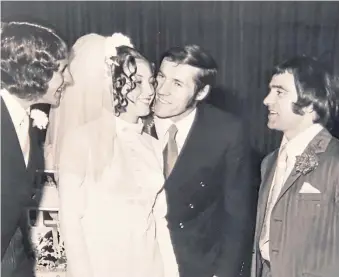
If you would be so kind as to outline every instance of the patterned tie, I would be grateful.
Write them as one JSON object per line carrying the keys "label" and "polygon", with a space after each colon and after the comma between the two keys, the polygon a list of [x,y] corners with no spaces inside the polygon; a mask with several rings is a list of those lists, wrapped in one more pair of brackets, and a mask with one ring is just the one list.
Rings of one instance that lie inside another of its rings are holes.
{"label": "patterned tie", "polygon": [[164,165],[164,177],[167,179],[171,172],[177,159],[178,155],[178,148],[175,139],[175,137],[178,131],[178,130],[175,124],[171,125],[168,131],[168,142],[163,151]]}
{"label": "patterned tie", "polygon": [[260,238],[259,244],[262,256],[265,260],[269,261],[269,242],[270,222],[271,214],[274,206],[278,198],[282,188],[284,184],[285,175],[287,166],[287,158],[286,143],[281,149],[277,162],[276,170],[274,178],[274,182],[270,192],[265,214],[264,222]]}

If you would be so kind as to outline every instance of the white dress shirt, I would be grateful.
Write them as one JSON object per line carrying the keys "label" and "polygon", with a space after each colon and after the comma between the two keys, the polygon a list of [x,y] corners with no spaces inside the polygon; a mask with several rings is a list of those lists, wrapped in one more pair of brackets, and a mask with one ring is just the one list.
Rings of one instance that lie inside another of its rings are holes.
{"label": "white dress shirt", "polygon": [[298,156],[302,154],[308,145],[314,138],[323,128],[322,125],[318,124],[314,124],[308,128],[289,141],[286,137],[283,137],[282,144],[280,145],[285,145],[286,142],[286,149],[288,157],[287,162],[287,167],[285,176],[284,181],[285,182],[288,176],[289,176],[293,169],[296,161],[296,156]]}
{"label": "white dress shirt", "polygon": [[175,138],[178,148],[178,153],[180,154],[189,133],[194,121],[196,113],[196,109],[195,109],[185,117],[177,122],[173,122],[172,120],[167,118],[163,119],[156,117],[154,119],[156,130],[163,149],[166,145],[168,141],[168,131],[169,127],[173,124],[175,124],[178,130],[178,131]]}
{"label": "white dress shirt", "polygon": [[29,116],[30,110],[25,110],[22,106],[16,99],[15,97],[10,94],[7,90],[3,89],[0,92],[0,94],[3,99],[11,117],[21,148],[26,165],[27,167],[28,161],[30,148],[29,131]]}
{"label": "white dress shirt", "polygon": [[[286,145],[287,159],[287,165],[283,180],[284,184],[291,173],[295,165],[296,160],[296,156],[298,156],[302,154],[308,145],[314,138],[323,128],[320,124],[313,124],[313,125],[297,135],[297,136],[290,140],[289,140],[284,136],[281,144],[280,151],[284,145]],[[269,240],[260,247],[261,254],[263,259],[270,261],[269,252]],[[270,222],[271,215],[264,218],[267,226]],[[271,195],[273,186],[276,176],[274,176],[271,186],[270,193]],[[271,203],[273,206],[277,203]],[[269,239],[269,233],[268,236]],[[270,199],[270,194],[269,197]]]}

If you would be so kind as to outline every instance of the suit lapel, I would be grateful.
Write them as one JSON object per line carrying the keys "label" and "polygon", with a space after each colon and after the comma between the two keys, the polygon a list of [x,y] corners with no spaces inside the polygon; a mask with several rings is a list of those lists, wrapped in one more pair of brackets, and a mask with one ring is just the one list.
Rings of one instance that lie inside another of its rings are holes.
{"label": "suit lapel", "polygon": [[[1,157],[2,161],[1,165],[2,175],[1,191],[3,195],[11,195],[11,200],[14,203],[21,203],[23,206],[32,192],[30,179],[28,177],[26,166],[15,128],[8,110],[4,102],[1,100]],[[18,213],[19,206],[15,206],[13,213]]]}
{"label": "suit lapel", "polygon": [[30,183],[33,183],[36,176],[36,173],[37,169],[42,170],[44,170],[44,166],[43,153],[41,146],[39,145],[38,134],[38,130],[39,129],[32,127],[32,119],[30,119],[30,126],[29,130],[30,142],[30,150],[28,163],[27,168],[26,170],[28,175],[28,179]]}
{"label": "suit lapel", "polygon": [[32,119],[30,119],[29,132],[30,144],[30,148],[29,157],[27,165],[27,172],[28,172],[30,176],[33,173],[31,172],[35,167],[35,163],[36,145],[36,140],[35,131],[32,126]]}
{"label": "suit lapel", "polygon": [[[309,144],[304,151],[303,154],[308,152],[311,148],[315,149],[315,153],[317,154],[321,153],[325,151],[329,143],[332,138],[331,134],[325,129],[323,129]],[[287,179],[285,183],[277,200],[277,203],[281,198],[291,187],[298,179],[302,174],[296,170],[296,166],[295,165],[291,173]]]}
{"label": "suit lapel", "polygon": [[[264,174],[263,175],[262,186],[261,186],[259,196],[260,198],[258,202],[260,206],[258,206],[258,212],[257,225],[258,227],[256,235],[256,241],[259,241],[259,239],[263,224],[270,190],[273,180],[275,172],[276,164],[279,150],[276,150],[268,159],[263,169]],[[325,129],[323,129],[309,144],[303,153],[307,152],[310,148],[315,147],[316,154],[321,153],[325,151],[332,137],[330,133]],[[301,173],[296,171],[296,168],[294,167],[290,175],[287,179],[277,200],[276,205],[281,198],[291,187],[298,179],[301,175]]]}
{"label": "suit lapel", "polygon": [[[26,166],[24,158],[19,141],[17,134],[10,115],[8,110],[2,98],[1,100],[1,145],[2,149],[1,151],[8,164],[12,164],[17,166],[13,170],[13,179],[19,178],[18,179],[20,183],[31,184],[34,180],[36,170],[39,166],[39,168],[43,169],[43,154],[38,144],[37,136],[36,131],[32,126],[32,120],[30,119],[29,135],[30,137],[30,150],[28,162],[27,167]],[[28,188],[26,184],[25,189]]]}
{"label": "suit lapel", "polygon": [[1,138],[2,152],[9,154],[5,156],[7,160],[12,159],[16,161],[12,164],[16,164],[17,166],[16,170],[20,169],[20,168],[24,169],[26,167],[24,159],[18,137],[13,123],[7,107],[1,98]]}
{"label": "suit lapel", "polygon": [[199,166],[201,157],[194,159],[197,153],[197,149],[201,149],[203,146],[203,142],[206,141],[206,137],[209,133],[207,129],[209,127],[204,122],[204,112],[203,104],[197,107],[197,112],[191,128],[188,134],[182,149],[178,157],[174,167],[170,175],[166,181],[165,186],[171,182],[171,186],[174,184],[180,184],[184,183],[184,179],[189,177],[191,172],[195,172],[196,168]]}
{"label": "suit lapel", "polygon": [[258,202],[260,206],[258,208],[258,220],[257,224],[259,227],[257,236],[260,236],[261,231],[264,220],[269,194],[272,184],[275,172],[276,165],[278,154],[278,150],[277,150],[271,155],[273,156],[268,157],[263,169],[263,176],[262,185],[260,189],[260,193],[259,193],[261,200],[260,198]]}

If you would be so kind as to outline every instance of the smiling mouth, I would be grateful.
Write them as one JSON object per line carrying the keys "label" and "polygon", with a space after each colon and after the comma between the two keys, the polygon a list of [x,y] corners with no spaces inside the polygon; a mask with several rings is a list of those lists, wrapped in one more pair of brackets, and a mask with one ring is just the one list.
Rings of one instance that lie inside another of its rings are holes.
{"label": "smiling mouth", "polygon": [[150,98],[143,98],[145,99],[140,99],[140,103],[141,102],[148,105],[151,103],[152,99]]}
{"label": "smiling mouth", "polygon": [[278,115],[278,113],[274,111],[270,110],[269,111],[269,115]]}
{"label": "smiling mouth", "polygon": [[64,91],[66,87],[64,84],[60,86],[56,91],[57,94],[62,95],[62,94]]}
{"label": "smiling mouth", "polygon": [[156,100],[163,104],[169,104],[171,103],[167,101],[160,97],[156,97]]}

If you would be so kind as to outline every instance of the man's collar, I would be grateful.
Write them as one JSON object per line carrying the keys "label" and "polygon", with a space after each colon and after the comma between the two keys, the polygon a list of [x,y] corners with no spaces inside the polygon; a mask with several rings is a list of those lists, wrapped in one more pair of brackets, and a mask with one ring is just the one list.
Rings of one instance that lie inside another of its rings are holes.
{"label": "man's collar", "polygon": [[169,118],[160,118],[156,116],[154,116],[154,123],[159,140],[160,139],[164,138],[166,134],[166,133],[169,128],[173,123]]}
{"label": "man's collar", "polygon": [[299,155],[303,153],[307,146],[323,128],[324,127],[320,124],[313,124],[302,132],[292,139],[288,141],[286,137],[284,135],[281,145],[282,146],[286,144],[286,148],[288,156],[290,157]]}
{"label": "man's collar", "polygon": [[190,126],[193,122],[196,115],[197,109],[196,107],[194,110],[185,117],[180,120],[176,122],[174,122],[169,118],[160,118],[156,116],[154,116],[154,122],[159,139],[165,137],[166,134],[169,128],[172,124],[176,125],[179,131],[183,128],[186,128],[186,126]]}
{"label": "man's collar", "polygon": [[188,115],[177,122],[174,124],[177,126],[178,130],[187,129],[191,126],[194,120],[196,113],[197,109],[195,107],[195,109],[188,114]]}
{"label": "man's collar", "polygon": [[0,94],[3,99],[10,114],[12,120],[15,127],[16,128],[20,127],[21,124],[24,120],[26,116],[29,116],[30,112],[30,108],[26,110],[23,108],[21,104],[17,101],[15,97],[10,94],[6,89],[1,89]]}

